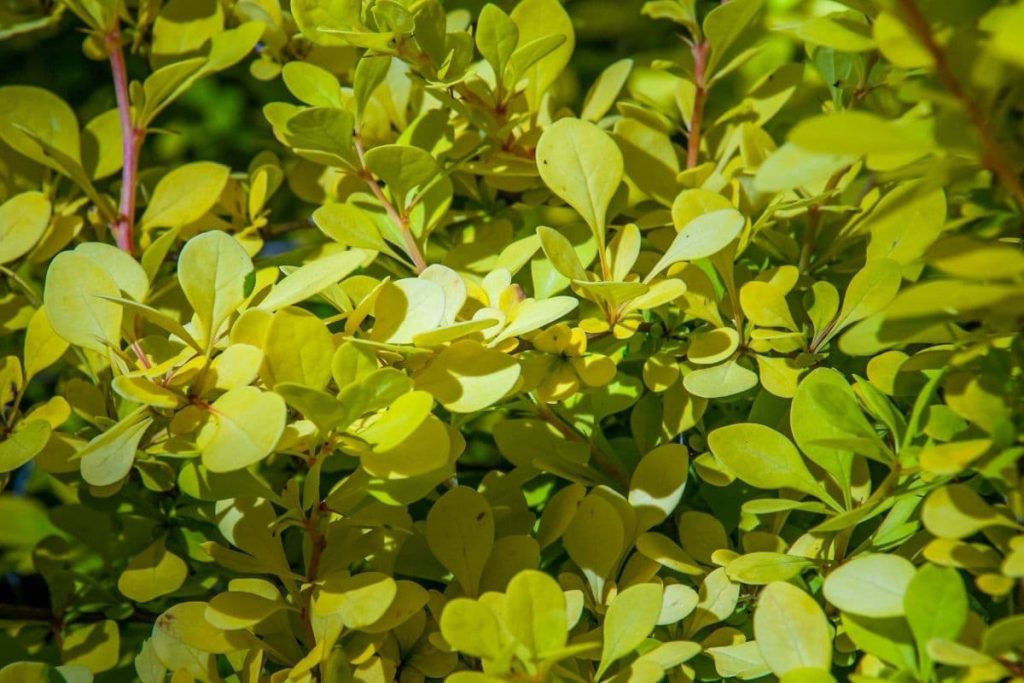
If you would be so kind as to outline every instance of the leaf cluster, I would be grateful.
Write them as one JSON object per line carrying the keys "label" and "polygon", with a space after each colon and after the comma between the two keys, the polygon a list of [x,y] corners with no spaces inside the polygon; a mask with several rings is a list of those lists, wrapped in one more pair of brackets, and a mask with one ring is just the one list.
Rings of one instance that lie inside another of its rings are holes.
{"label": "leaf cluster", "polygon": [[[530,0],[468,12],[431,0],[60,0],[46,14],[16,13],[0,37],[31,36],[73,16],[86,57],[109,63],[117,105],[81,125],[75,108],[44,87],[0,86],[0,549],[9,587],[20,577],[46,584],[40,601],[0,604],[0,683],[107,681],[281,683],[554,681],[640,683],[762,679],[790,683],[1024,680],[1024,271],[1020,129],[1023,1],[846,0],[830,3],[652,0],[642,6],[647,21],[671,23],[679,45],[611,63],[573,106],[576,3]],[[288,97],[261,110],[276,143],[239,169],[212,159],[163,168],[140,164],[168,109],[198,82],[241,64],[256,81],[280,81]],[[144,76],[128,80],[125,52],[147,65]],[[277,197],[305,213],[280,217]]]}

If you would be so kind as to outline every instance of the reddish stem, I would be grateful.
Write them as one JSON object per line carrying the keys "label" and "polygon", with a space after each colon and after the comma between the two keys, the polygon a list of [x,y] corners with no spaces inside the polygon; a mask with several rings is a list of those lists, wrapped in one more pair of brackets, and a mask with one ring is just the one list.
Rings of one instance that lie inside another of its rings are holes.
{"label": "reddish stem", "polygon": [[119,113],[123,144],[123,158],[122,181],[118,215],[111,225],[118,247],[130,254],[134,255],[134,222],[139,154],[145,133],[133,124],[126,66],[122,49],[119,23],[115,23],[112,29],[104,38],[110,61]]}
{"label": "reddish stem", "polygon": [[694,80],[696,89],[694,99],[693,109],[690,122],[690,131],[687,149],[687,168],[694,168],[698,162],[704,109],[707,97],[706,71],[707,59],[710,49],[710,42],[699,42],[692,45],[692,52],[694,59]]}

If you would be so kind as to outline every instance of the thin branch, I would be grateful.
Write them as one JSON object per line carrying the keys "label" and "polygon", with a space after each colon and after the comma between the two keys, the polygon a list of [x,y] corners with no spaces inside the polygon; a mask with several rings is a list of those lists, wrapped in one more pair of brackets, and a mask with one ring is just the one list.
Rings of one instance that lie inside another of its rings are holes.
{"label": "thin branch", "polygon": [[427,265],[409,225],[408,217],[400,213],[384,193],[379,183],[365,163],[365,152],[361,138],[357,133],[354,137],[354,143],[360,165],[360,175],[376,198],[383,206],[385,210],[398,229],[402,237],[406,253],[412,260],[417,274],[423,271]]}
{"label": "thin branch", "polygon": [[111,31],[104,36],[105,45],[109,55],[120,119],[122,138],[123,157],[122,180],[118,215],[111,225],[118,247],[130,254],[134,255],[134,226],[139,155],[145,132],[134,125],[132,117],[128,78],[121,42],[120,24],[116,21]]}
{"label": "thin branch", "polygon": [[1024,184],[1004,154],[986,115],[977,102],[965,89],[953,71],[945,52],[935,39],[928,21],[921,11],[915,0],[899,0],[907,26],[932,57],[936,72],[945,87],[962,105],[970,123],[977,130],[983,150],[982,162],[1000,181],[1011,194],[1020,208],[1024,208]]}
{"label": "thin branch", "polygon": [[587,443],[590,448],[591,456],[605,472],[621,484],[628,487],[629,479],[625,472],[612,462],[609,456],[602,452],[592,440],[586,438],[564,421],[543,401],[537,400],[536,405],[537,415],[556,429],[569,440],[581,443]]}
{"label": "thin branch", "polygon": [[315,584],[319,578],[319,571],[322,554],[326,547],[326,540],[319,528],[322,511],[326,511],[326,504],[321,502],[313,507],[308,518],[305,522],[304,526],[308,534],[311,546],[305,581],[309,586],[309,596],[301,609],[300,616],[303,626],[307,647],[312,648],[317,644],[312,624],[312,594]]}
{"label": "thin branch", "polygon": [[694,43],[691,49],[694,59],[694,71],[695,93],[693,107],[690,122],[690,129],[687,146],[687,168],[694,168],[698,162],[702,128],[703,115],[707,97],[706,70],[708,56],[711,43],[705,42]]}
{"label": "thin branch", "polygon": [[829,178],[823,190],[823,199],[809,207],[807,214],[807,226],[801,251],[799,256],[798,269],[801,274],[806,273],[815,248],[821,220],[821,210],[823,206],[829,199],[829,195],[838,185],[841,178],[850,170],[850,166],[844,166]]}

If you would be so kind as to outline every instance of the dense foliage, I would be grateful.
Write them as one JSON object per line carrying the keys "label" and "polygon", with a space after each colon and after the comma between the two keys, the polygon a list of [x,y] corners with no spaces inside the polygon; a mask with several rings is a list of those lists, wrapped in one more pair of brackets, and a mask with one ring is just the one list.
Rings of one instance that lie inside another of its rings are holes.
{"label": "dense foliage", "polygon": [[[71,36],[105,73],[108,110],[64,99],[5,70],[0,95],[0,516],[0,683],[69,681],[419,682],[780,680],[785,683],[1024,680],[1024,256],[1022,252],[1024,4],[991,0],[852,0],[809,2],[650,0],[630,21],[665,40],[596,71],[593,46],[574,61],[576,31],[600,13],[589,1],[445,6],[438,0],[65,0],[40,4],[18,0],[0,6],[0,36],[42,57],[52,36]],[[239,165],[240,144],[176,142],[164,127],[185,100],[230,73],[262,100],[265,135],[222,129],[263,148]]]}

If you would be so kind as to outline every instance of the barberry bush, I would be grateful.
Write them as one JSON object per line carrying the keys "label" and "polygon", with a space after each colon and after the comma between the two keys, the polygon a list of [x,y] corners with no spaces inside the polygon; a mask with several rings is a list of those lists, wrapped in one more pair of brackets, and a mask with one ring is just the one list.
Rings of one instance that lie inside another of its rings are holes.
{"label": "barberry bush", "polygon": [[[793,683],[1024,680],[1024,256],[1021,239],[1024,198],[1024,2],[911,0],[770,1],[653,0],[633,9],[593,0],[444,5],[440,0],[61,0],[0,6],[10,56],[67,33],[107,78],[89,102],[67,101],[0,65],[0,517],[0,682],[424,683],[771,680]],[[242,163],[174,143],[174,113],[195,92],[229,77],[255,97],[258,150]],[[651,40],[617,62],[575,42],[602,12],[624,13]]]}

